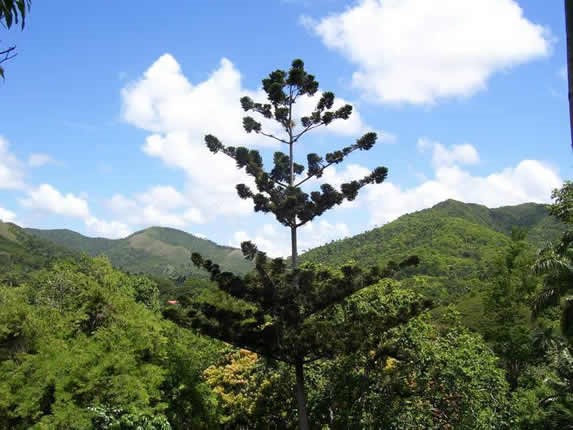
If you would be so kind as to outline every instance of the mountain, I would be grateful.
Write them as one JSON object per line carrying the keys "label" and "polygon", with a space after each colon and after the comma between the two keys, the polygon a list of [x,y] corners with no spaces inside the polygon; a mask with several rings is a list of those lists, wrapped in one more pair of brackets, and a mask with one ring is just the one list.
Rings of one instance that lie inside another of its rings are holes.
{"label": "mountain", "polygon": [[25,231],[33,235],[73,250],[93,256],[103,254],[109,257],[114,266],[132,273],[144,273],[156,276],[163,277],[182,275],[191,275],[197,277],[206,277],[206,273],[193,267],[190,261],[191,252],[197,252],[221,266],[223,270],[244,274],[252,268],[251,263],[245,260],[240,250],[235,248],[218,245],[212,241],[200,238],[176,229],[159,227],[152,227],[133,234],[123,239],[90,238],[69,230],[52,230],[26,229]]}
{"label": "mountain", "polygon": [[453,200],[447,200],[428,209],[405,215],[390,223],[358,235],[331,243],[308,251],[301,256],[301,260],[320,263],[336,267],[350,260],[358,261],[366,265],[383,264],[391,260],[397,261],[410,255],[418,255],[421,261],[418,267],[406,270],[402,275],[404,284],[427,289],[427,294],[440,301],[449,301],[477,288],[485,275],[490,272],[490,268],[499,252],[509,245],[512,228],[519,227],[527,230],[527,240],[533,249],[548,241],[557,239],[563,228],[560,223],[548,215],[545,205],[531,203],[490,209],[481,205],[464,203]]}
{"label": "mountain", "polygon": [[5,223],[0,221],[0,282],[5,281],[10,282],[17,279],[22,279],[23,276],[30,271],[44,267],[53,259],[73,256],[74,252],[64,247],[47,240],[28,234],[23,228],[11,223]]}
{"label": "mountain", "polygon": [[[533,248],[537,248],[547,241],[557,239],[563,228],[561,224],[548,215],[545,205],[530,203],[491,209],[481,205],[464,203],[453,200],[447,200],[428,209],[402,216],[396,220],[383,226],[347,239],[340,240],[311,250],[301,256],[302,260],[317,262],[336,267],[351,259],[367,264],[381,264],[415,254],[421,258],[421,264],[416,268],[406,270],[403,275],[404,282],[424,285],[430,295],[441,300],[454,298],[475,288],[482,275],[488,272],[496,255],[509,244],[512,227],[520,227],[527,230],[527,238]],[[205,273],[191,266],[190,252],[198,252],[220,265],[223,269],[244,274],[253,267],[244,259],[240,250],[223,246],[176,229],[153,227],[135,233],[123,239],[90,238],[69,230],[50,230],[24,229],[27,233],[70,249],[92,255],[106,254],[116,267],[134,273],[145,273],[160,277],[191,275],[195,277],[206,277]]]}

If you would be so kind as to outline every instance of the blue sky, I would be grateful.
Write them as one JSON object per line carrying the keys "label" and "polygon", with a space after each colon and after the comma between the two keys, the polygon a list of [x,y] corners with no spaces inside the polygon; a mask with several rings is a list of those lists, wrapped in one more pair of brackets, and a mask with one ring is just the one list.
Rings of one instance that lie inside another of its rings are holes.
{"label": "blue sky", "polygon": [[[0,218],[26,226],[42,228],[69,228],[91,236],[120,237],[152,225],[172,226],[222,243],[236,245],[243,239],[253,239],[272,254],[282,254],[287,247],[287,232],[270,217],[256,214],[234,195],[234,184],[244,178],[224,156],[210,154],[203,148],[202,135],[216,133],[226,144],[257,147],[268,161],[274,151],[284,149],[241,131],[240,95],[258,96],[261,78],[276,68],[287,68],[293,58],[301,58],[322,86],[356,108],[353,119],[316,133],[296,149],[301,161],[307,152],[323,153],[349,143],[370,129],[381,133],[380,143],[370,152],[353,155],[325,177],[334,184],[361,176],[375,166],[386,165],[390,172],[387,184],[366,187],[357,201],[331,211],[300,234],[303,249],[369,229],[448,198],[485,204],[493,207],[530,201],[549,202],[551,190],[572,176],[572,156],[569,144],[563,3],[532,0],[361,0],[269,0],[189,2],[116,1],[78,2],[34,2],[25,30],[2,30],[2,46],[17,44],[19,56],[5,64],[6,78],[0,85]],[[313,105],[307,99],[299,109]]]}

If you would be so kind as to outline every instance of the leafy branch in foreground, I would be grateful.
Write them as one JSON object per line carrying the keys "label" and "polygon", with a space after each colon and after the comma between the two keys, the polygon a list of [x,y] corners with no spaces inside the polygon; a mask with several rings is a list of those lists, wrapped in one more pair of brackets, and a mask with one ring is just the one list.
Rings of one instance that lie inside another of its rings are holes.
{"label": "leafy branch in foreground", "polygon": [[[26,17],[31,5],[31,0],[0,0],[0,25],[7,29],[11,29],[12,25],[20,23],[22,29],[24,29]],[[11,46],[4,49],[0,49],[0,64],[1,64],[13,58],[17,55],[15,51],[16,47],[15,46]],[[2,66],[0,66],[0,77],[4,78],[4,70]]]}

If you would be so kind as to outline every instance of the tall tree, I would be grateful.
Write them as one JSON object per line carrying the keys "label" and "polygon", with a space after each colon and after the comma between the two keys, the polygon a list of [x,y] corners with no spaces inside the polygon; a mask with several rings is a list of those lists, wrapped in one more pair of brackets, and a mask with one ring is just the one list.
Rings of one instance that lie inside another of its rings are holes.
{"label": "tall tree", "polygon": [[[195,253],[191,256],[194,264],[207,270],[220,289],[246,303],[244,307],[226,308],[219,303],[193,304],[182,317],[189,324],[212,336],[270,358],[288,363],[294,367],[296,378],[295,390],[299,414],[300,429],[309,429],[304,386],[304,365],[314,360],[331,357],[352,342],[351,335],[346,336],[324,317],[324,310],[360,289],[392,276],[403,267],[417,263],[417,257],[410,257],[399,263],[391,262],[384,268],[375,267],[363,269],[354,264],[344,265],[336,272],[308,264],[299,265],[297,241],[299,229],[305,224],[346,200],[354,200],[365,185],[382,183],[387,175],[387,167],[378,167],[362,178],[342,184],[339,190],[324,182],[318,190],[308,193],[302,189],[312,178],[320,178],[328,167],[340,163],[353,152],[370,150],[376,144],[377,136],[374,132],[366,133],[352,144],[321,156],[315,153],[308,153],[306,166],[295,162],[294,153],[303,136],[315,129],[328,126],[338,120],[346,120],[352,115],[352,106],[346,105],[335,108],[335,95],[331,92],[319,92],[319,85],[314,76],[306,72],[303,61],[296,59],[288,71],[275,70],[262,80],[262,86],[267,98],[266,102],[257,102],[246,96],[240,99],[243,110],[263,117],[266,123],[278,122],[279,133],[263,129],[263,123],[249,115],[243,117],[243,127],[247,133],[255,133],[272,139],[287,147],[288,153],[277,151],[274,155],[274,167],[269,171],[264,170],[262,158],[258,151],[240,147],[225,146],[213,134],[205,137],[206,146],[214,153],[221,152],[234,159],[238,168],[243,169],[252,177],[256,190],[245,184],[237,184],[236,189],[240,198],[252,200],[255,212],[272,213],[279,223],[290,229],[291,254],[289,259],[270,259],[251,242],[244,242],[241,247],[246,258],[255,261],[255,271],[244,277],[221,271],[219,266]],[[299,119],[295,118],[293,107],[302,97],[318,97],[314,110]],[[399,325],[423,310],[426,304],[418,302],[408,306],[400,316],[388,322],[388,326]]]}
{"label": "tall tree", "polygon": [[[0,0],[0,24],[6,28],[9,29],[13,26],[11,25],[20,23],[23,30],[25,24],[25,20],[31,4],[31,0]],[[4,77],[4,70],[1,64],[15,56],[15,46],[11,46],[0,50],[0,77]]]}

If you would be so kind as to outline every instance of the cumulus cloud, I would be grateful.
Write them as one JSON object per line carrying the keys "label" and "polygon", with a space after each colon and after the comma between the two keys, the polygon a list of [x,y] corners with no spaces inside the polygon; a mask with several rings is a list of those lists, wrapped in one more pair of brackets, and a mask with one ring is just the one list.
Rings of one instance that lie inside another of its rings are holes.
{"label": "cumulus cloud", "polygon": [[[561,186],[562,180],[554,168],[538,160],[523,160],[516,165],[484,176],[475,176],[462,169],[460,165],[477,159],[477,150],[475,156],[451,156],[457,151],[445,149],[450,156],[444,157],[448,163],[434,163],[434,177],[414,187],[404,188],[391,182],[387,182],[374,186],[369,186],[362,202],[369,209],[372,224],[379,225],[393,220],[404,214],[430,207],[440,202],[450,198],[469,203],[476,203],[494,207],[532,202],[545,203],[550,201],[551,190]],[[434,157],[437,149],[440,154],[444,146],[433,141]]]}
{"label": "cumulus cloud", "polygon": [[550,38],[546,29],[528,20],[516,0],[362,0],[344,11],[318,20],[303,17],[303,23],[321,38],[322,42],[329,48],[337,51],[357,66],[357,71],[353,74],[352,81],[372,101],[382,103],[397,103],[426,104],[448,97],[470,95],[484,88],[489,78],[497,72],[548,55],[550,48]]}
{"label": "cumulus cloud", "polygon": [[16,214],[13,212],[4,208],[0,207],[0,221],[3,222],[12,222],[12,223],[16,222]]}
{"label": "cumulus cloud", "polygon": [[89,216],[89,211],[87,202],[85,199],[78,197],[71,193],[63,194],[52,186],[48,184],[41,184],[40,186],[30,189],[26,198],[21,200],[22,205],[28,208],[47,211],[55,214],[74,217],[85,218]]}
{"label": "cumulus cloud", "polygon": [[166,209],[175,209],[185,205],[185,198],[181,193],[171,186],[154,186],[144,193],[139,194],[137,198],[139,201],[147,205],[152,205]]}
{"label": "cumulus cloud", "polygon": [[27,197],[20,200],[20,203],[27,208],[58,215],[79,218],[83,221],[88,231],[97,235],[112,238],[124,237],[132,231],[126,224],[116,221],[107,221],[99,219],[91,214],[88,203],[85,197],[77,196],[72,193],[62,193],[50,184],[42,184],[34,188],[27,189]]}
{"label": "cumulus cloud", "polygon": [[[234,233],[233,238],[229,243],[230,246],[239,247],[241,242],[250,240],[257,245],[259,249],[265,252],[272,257],[286,256],[290,255],[291,250],[289,229],[271,224],[265,224],[252,235],[242,230]],[[325,220],[318,220],[320,221],[309,222],[299,229],[298,242],[298,247],[299,253],[301,253],[330,241],[343,238],[350,235],[349,227],[343,223],[331,223]]]}
{"label": "cumulus cloud", "polygon": [[146,191],[137,194],[131,199],[120,194],[115,195],[107,202],[107,206],[116,214],[127,220],[131,225],[146,226],[156,226],[154,225],[182,228],[186,226],[190,223],[197,224],[203,223],[204,219],[200,209],[193,207],[189,207],[189,198],[171,186],[158,185],[150,188]]}
{"label": "cumulus cloud", "polygon": [[131,234],[133,231],[129,226],[121,222],[117,221],[104,221],[92,216],[88,216],[84,221],[86,226],[88,230],[94,233],[99,236],[112,239],[124,238]]}
{"label": "cumulus cloud", "polygon": [[422,151],[430,150],[432,153],[432,162],[435,167],[449,166],[459,164],[477,164],[479,161],[479,156],[476,148],[472,145],[467,143],[463,144],[457,144],[447,147],[438,142],[432,141],[426,138],[420,138],[417,144],[418,148]]}
{"label": "cumulus cloud", "polygon": [[24,187],[22,166],[20,161],[9,151],[9,144],[7,140],[0,135],[0,189],[20,189]]}
{"label": "cumulus cloud", "polygon": [[[165,164],[184,171],[188,182],[186,200],[208,220],[216,215],[228,216],[247,215],[252,211],[251,204],[236,197],[235,187],[236,183],[250,183],[250,178],[242,172],[237,170],[234,161],[222,154],[211,154],[204,145],[204,134],[215,133],[224,144],[234,146],[275,146],[277,142],[259,135],[245,133],[242,127],[242,118],[245,114],[240,107],[239,99],[246,94],[256,100],[265,100],[262,90],[251,90],[243,87],[240,73],[228,59],[223,58],[218,67],[204,81],[194,84],[187,79],[176,60],[170,54],[165,54],[152,64],[139,80],[133,82],[122,90],[123,109],[122,116],[126,122],[149,132],[142,149],[148,155],[162,160]],[[356,109],[350,119],[342,124],[335,123],[319,132],[345,136],[356,136],[368,129]],[[295,118],[311,110],[318,98],[301,97],[295,107]],[[262,119],[263,129],[278,136],[281,132],[273,122]],[[337,99],[335,108],[347,102],[342,99]]]}

